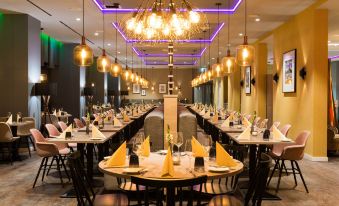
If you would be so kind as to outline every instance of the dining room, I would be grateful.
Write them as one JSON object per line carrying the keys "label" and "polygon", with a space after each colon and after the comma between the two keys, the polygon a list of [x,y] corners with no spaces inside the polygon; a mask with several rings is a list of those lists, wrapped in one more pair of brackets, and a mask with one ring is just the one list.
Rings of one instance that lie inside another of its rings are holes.
{"label": "dining room", "polygon": [[258,0],[76,0],[0,0],[0,185],[1,205],[43,206],[47,205],[66,206],[193,205],[224,206],[258,205],[269,206],[337,205],[339,158],[339,82],[339,49],[339,26],[338,22],[339,4],[336,0],[288,0],[280,1]]}

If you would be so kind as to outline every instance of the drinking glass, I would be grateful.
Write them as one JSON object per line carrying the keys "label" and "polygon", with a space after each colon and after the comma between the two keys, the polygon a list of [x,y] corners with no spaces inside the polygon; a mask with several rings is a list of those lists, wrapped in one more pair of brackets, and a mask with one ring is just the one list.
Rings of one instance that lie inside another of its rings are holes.
{"label": "drinking glass", "polygon": [[143,140],[141,135],[140,134],[136,137],[135,138],[133,142],[133,152],[138,156],[140,156],[141,152],[141,149]]}
{"label": "drinking glass", "polygon": [[185,152],[188,157],[189,162],[188,167],[188,168],[191,173],[192,169],[191,166],[192,152],[192,148],[191,139],[187,139],[185,142]]}
{"label": "drinking glass", "polygon": [[212,145],[212,139],[210,135],[205,135],[202,141],[202,144],[204,148],[208,155],[209,155],[210,149]]}
{"label": "drinking glass", "polygon": [[179,154],[180,156],[180,148],[183,144],[183,136],[182,132],[178,132],[177,135],[174,136],[174,141],[173,139],[174,144],[177,148]]}

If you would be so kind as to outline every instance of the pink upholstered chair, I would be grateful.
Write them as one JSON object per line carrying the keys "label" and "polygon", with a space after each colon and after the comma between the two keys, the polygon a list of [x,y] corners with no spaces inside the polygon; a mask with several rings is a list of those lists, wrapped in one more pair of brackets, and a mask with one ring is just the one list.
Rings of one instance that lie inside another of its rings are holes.
{"label": "pink upholstered chair", "polygon": [[21,139],[19,138],[21,137],[13,137],[13,135],[10,126],[3,122],[0,122],[0,144],[1,144],[7,147],[8,151],[8,153],[11,164],[13,163],[13,157],[17,152],[17,140]]}
{"label": "pink upholstered chair", "polygon": [[62,121],[59,121],[58,123],[62,131],[65,131],[67,128],[68,127],[66,123]]}
{"label": "pink upholstered chair", "polygon": [[[289,143],[282,143],[278,144],[275,144],[273,145],[272,150],[270,154],[272,157],[273,159],[275,156],[279,156],[281,155],[283,151],[285,146],[290,145]],[[287,124],[283,126],[280,130],[281,134],[282,133],[286,138],[291,127],[291,125],[289,124]],[[285,165],[284,166],[285,168]]]}
{"label": "pink upholstered chair", "polygon": [[291,127],[291,125],[289,124],[287,124],[285,125],[279,129],[282,134],[287,137],[289,131]]}
{"label": "pink upholstered chair", "polygon": [[[45,174],[48,175],[48,171],[47,173],[45,172],[48,166],[50,170],[54,160],[56,160],[57,166],[56,168],[59,174],[60,180],[62,185],[63,185],[63,181],[60,167],[64,167],[64,169],[69,179],[69,176],[66,167],[64,163],[64,158],[63,160],[62,155],[66,155],[70,152],[68,148],[62,149],[58,149],[57,145],[53,143],[49,143],[37,129],[31,129],[30,131],[35,141],[36,150],[38,155],[43,158],[40,165],[38,172],[33,185],[33,189],[35,187],[37,180],[40,174],[41,170],[44,170],[42,177],[42,181],[44,180]],[[48,165],[48,161],[50,157],[52,157],[52,161]]]}
{"label": "pink upholstered chair", "polygon": [[84,127],[85,127],[85,126],[81,120],[77,118],[74,118],[74,121],[78,129],[80,129]]}
{"label": "pink upholstered chair", "polygon": [[261,128],[267,128],[268,119],[263,119],[259,124],[258,122],[258,127]]}
{"label": "pink upholstered chair", "polygon": [[[59,136],[60,134],[60,133],[56,127],[52,124],[46,124],[45,126],[48,132],[50,138],[55,138]],[[68,145],[64,143],[59,143],[57,144],[56,144],[59,150],[62,149],[68,148]]]}
{"label": "pink upholstered chair", "polygon": [[308,192],[309,192],[304,179],[301,171],[297,161],[302,160],[304,155],[304,150],[306,146],[307,141],[310,135],[310,131],[302,131],[297,137],[294,144],[285,146],[282,151],[281,154],[275,154],[271,155],[276,161],[276,163],[268,182],[267,185],[269,184],[272,177],[276,169],[279,169],[279,177],[277,185],[276,192],[278,192],[283,168],[287,170],[284,162],[289,160],[291,163],[291,169],[293,173],[295,184],[297,187],[297,183],[296,174],[299,174],[302,180],[304,186],[308,194]]}

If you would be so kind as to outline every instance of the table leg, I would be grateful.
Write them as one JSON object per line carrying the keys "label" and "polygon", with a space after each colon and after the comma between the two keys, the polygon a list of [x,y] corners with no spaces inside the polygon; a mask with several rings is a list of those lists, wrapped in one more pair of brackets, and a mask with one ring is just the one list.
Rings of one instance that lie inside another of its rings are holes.
{"label": "table leg", "polygon": [[104,149],[103,144],[99,144],[97,145],[98,147],[98,160],[99,162],[104,159]]}
{"label": "table leg", "polygon": [[249,156],[249,175],[250,181],[252,181],[254,177],[255,173],[256,163],[256,157],[257,145],[250,145]]}
{"label": "table leg", "polygon": [[87,144],[87,148],[86,146],[87,151],[86,155],[87,159],[87,175],[90,181],[93,181],[93,149],[94,145],[92,144]]}
{"label": "table leg", "polygon": [[83,166],[84,164],[84,159],[85,153],[84,149],[85,145],[82,143],[78,143],[77,146],[77,150],[79,150],[80,154],[80,159]]}
{"label": "table leg", "polygon": [[175,206],[175,188],[171,187],[167,187],[166,190],[166,205],[169,206]]}

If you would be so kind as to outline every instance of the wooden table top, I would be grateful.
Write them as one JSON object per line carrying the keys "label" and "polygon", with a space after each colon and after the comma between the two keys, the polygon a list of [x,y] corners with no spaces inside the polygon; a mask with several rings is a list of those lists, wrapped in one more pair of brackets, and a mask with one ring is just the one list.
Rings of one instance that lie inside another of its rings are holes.
{"label": "wooden table top", "polygon": [[[99,129],[99,131],[104,132],[117,132],[123,129],[128,125],[134,121],[135,120],[132,120],[128,122],[122,122],[123,125],[121,127],[113,126],[114,125],[110,122],[111,123],[105,123],[104,127],[103,129]],[[82,127],[84,128],[78,129],[78,132],[86,132],[86,127]],[[97,128],[99,127],[97,126],[96,126]],[[91,132],[91,127],[90,130]]]}
{"label": "wooden table top", "polygon": [[83,132],[79,132],[75,131],[76,132],[72,132],[72,138],[67,139],[61,138],[47,138],[48,142],[55,143],[79,143],[96,144],[100,144],[104,143],[110,139],[112,138],[112,136],[117,132],[101,132],[104,134],[105,138],[99,139],[92,139],[91,133],[87,134]]}
{"label": "wooden table top", "polygon": [[10,126],[21,126],[26,125],[31,123],[29,122],[14,122],[10,123],[5,123],[8,124]]}
{"label": "wooden table top", "polygon": [[[209,166],[215,165],[214,161],[205,160],[205,172],[198,172],[194,171],[193,168],[194,162],[194,158],[190,157],[187,155],[181,156],[181,165],[174,165],[174,170],[175,176],[171,177],[161,178],[161,172],[164,160],[167,155],[163,155],[155,153],[151,153],[150,157],[139,157],[139,163],[141,168],[145,168],[145,172],[141,174],[136,174],[135,176],[147,178],[162,179],[165,181],[172,179],[188,179],[193,178],[198,176],[207,175],[208,179],[217,179],[225,177],[233,176],[243,171],[243,163],[237,161],[237,166],[231,168],[226,172],[211,172],[207,170]],[[126,161],[126,166],[118,167],[106,167],[106,160],[99,162],[99,170],[105,174],[117,177],[129,179],[133,175],[131,174],[124,173],[124,169],[128,167],[128,157]],[[190,173],[190,167],[193,171]]]}
{"label": "wooden table top", "polygon": [[264,140],[263,137],[263,133],[259,132],[260,133],[256,136],[251,135],[249,139],[238,139],[239,133],[228,133],[229,136],[235,141],[239,144],[244,144],[249,145],[253,144],[258,145],[271,145],[283,143],[290,144],[296,143],[293,140],[289,139],[291,141],[283,141],[275,139],[273,139],[273,137],[272,132],[270,137],[268,140]]}

